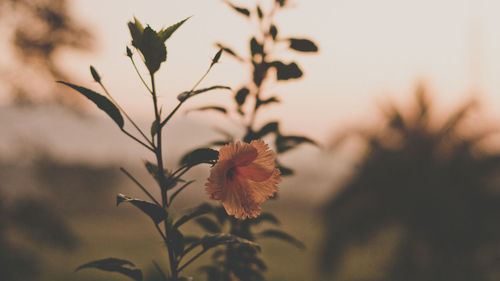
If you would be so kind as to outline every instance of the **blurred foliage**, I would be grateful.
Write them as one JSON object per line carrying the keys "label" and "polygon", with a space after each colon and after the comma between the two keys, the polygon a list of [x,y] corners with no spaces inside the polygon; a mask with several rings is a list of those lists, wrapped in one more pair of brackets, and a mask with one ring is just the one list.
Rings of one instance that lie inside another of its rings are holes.
{"label": "blurred foliage", "polygon": [[[273,137],[275,150],[278,155],[290,151],[304,143],[315,144],[313,140],[303,136],[287,135],[280,129],[280,122],[275,120],[264,121],[260,127],[256,125],[259,110],[280,103],[280,98],[276,95],[269,95],[265,88],[277,82],[292,81],[303,77],[303,72],[296,61],[284,61],[280,58],[285,52],[316,53],[319,49],[314,42],[308,39],[291,37],[282,37],[275,21],[275,15],[283,9],[288,8],[287,1],[274,1],[265,1],[269,7],[260,6],[261,1],[251,8],[238,6],[229,1],[224,1],[232,10],[248,20],[258,32],[251,36],[248,41],[249,55],[245,56],[240,54],[224,43],[217,43],[218,47],[233,58],[246,65],[251,69],[249,83],[239,87],[234,92],[234,109],[230,109],[217,105],[204,106],[193,110],[205,111],[209,110],[223,114],[230,119],[237,119],[245,133],[241,138],[244,142],[249,142],[267,137]],[[209,281],[221,280],[226,281],[234,280],[249,281],[265,280],[263,273],[268,269],[265,263],[259,256],[259,252],[243,245],[227,245],[224,250],[218,250],[212,255],[213,265],[200,267],[207,275]],[[278,229],[269,229],[256,234],[254,227],[266,221],[279,226],[279,220],[270,213],[263,213],[257,219],[238,220],[228,216],[221,205],[213,209],[212,214],[217,220],[205,219],[197,222],[208,231],[219,231],[228,225],[225,231],[253,242],[259,238],[269,238],[280,239],[303,249],[303,244],[292,236]],[[222,146],[238,138],[228,132],[220,131],[224,135],[223,139],[213,141],[210,146]],[[277,162],[277,166],[280,170],[282,176],[293,175],[293,170]]]}
{"label": "blurred foliage", "polygon": [[416,103],[411,110],[402,110],[393,105],[386,110],[385,122],[387,126],[379,132],[362,131],[358,133],[366,143],[368,148],[354,174],[328,202],[324,207],[323,219],[326,229],[319,262],[324,272],[338,272],[349,250],[356,246],[365,246],[379,234],[389,229],[398,229],[398,237],[394,240],[395,250],[383,266],[384,278],[367,278],[362,280],[482,280],[498,280],[500,262],[500,187],[497,174],[500,170],[500,154],[489,151],[481,146],[481,141],[492,134],[493,130],[474,131],[475,127],[463,127],[469,113],[475,106],[476,102],[470,102],[459,108],[443,122],[438,122],[434,115],[435,111],[424,87],[419,87],[416,92]]}
{"label": "blurred foliage", "polygon": [[69,1],[65,0],[0,0],[0,21],[3,25],[2,29],[4,42],[12,54],[13,61],[7,61],[7,65],[1,66],[1,82],[6,84],[10,87],[13,101],[18,104],[30,104],[34,102],[54,101],[64,104],[76,105],[76,100],[73,96],[65,95],[54,88],[53,81],[67,78],[58,64],[58,56],[65,50],[89,50],[92,37],[89,32],[87,27],[82,26],[75,21],[69,9]]}

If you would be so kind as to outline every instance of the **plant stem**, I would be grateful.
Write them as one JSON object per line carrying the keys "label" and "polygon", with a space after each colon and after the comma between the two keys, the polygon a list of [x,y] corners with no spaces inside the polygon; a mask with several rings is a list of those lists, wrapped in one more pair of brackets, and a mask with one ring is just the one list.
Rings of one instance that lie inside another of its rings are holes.
{"label": "plant stem", "polygon": [[[163,127],[159,126],[156,137],[157,139],[155,151],[159,173],[159,182],[162,198],[162,207],[167,209],[168,205],[168,198],[166,186],[166,179],[164,173],[163,174],[164,168],[162,154],[162,128]],[[170,238],[170,228],[166,219],[164,223],[165,233],[166,237],[163,237],[166,244],[169,257],[170,269],[172,277],[171,281],[177,281],[178,277],[177,260],[174,253],[173,248],[172,241],[168,238]],[[151,72],[151,85],[153,101],[154,108],[155,114],[155,120],[158,125],[161,121],[158,106],[154,74]]]}
{"label": "plant stem", "polygon": [[134,60],[133,59],[131,55],[130,58],[130,59],[132,63],[134,68],[140,79],[146,88],[149,92],[151,94],[153,94],[152,90],[150,88],[145,81],[139,71],[136,65]]}
{"label": "plant stem", "polygon": [[116,101],[111,95],[108,91],[104,85],[100,80],[98,83],[100,83],[99,84],[106,94],[118,108],[125,116],[131,123],[136,129],[150,145],[154,147],[153,143],[149,139],[142,131],[129,115],[126,112]]}
{"label": "plant stem", "polygon": [[131,174],[122,167],[120,167],[120,170],[126,175],[142,190],[153,202],[159,206],[161,206],[161,204],[148,192],[146,188],[139,183]]}
{"label": "plant stem", "polygon": [[180,272],[187,266],[195,260],[206,252],[206,250],[202,250],[181,266],[178,270],[178,272]]}

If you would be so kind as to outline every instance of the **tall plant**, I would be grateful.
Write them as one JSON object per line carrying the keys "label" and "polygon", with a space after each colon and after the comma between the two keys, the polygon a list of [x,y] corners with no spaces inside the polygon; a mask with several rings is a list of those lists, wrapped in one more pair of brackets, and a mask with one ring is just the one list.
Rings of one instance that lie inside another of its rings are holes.
{"label": "tall plant", "polygon": [[[290,51],[302,53],[314,53],[318,51],[318,47],[313,41],[300,37],[282,37],[279,33],[275,15],[287,7],[287,1],[283,0],[274,1],[264,3],[269,7],[265,8],[259,0],[253,8],[238,6],[228,1],[224,2],[234,11],[249,21],[256,31],[249,40],[249,56],[242,55],[223,43],[216,43],[224,52],[251,69],[249,83],[240,86],[234,93],[234,109],[229,109],[220,105],[205,106],[196,109],[204,111],[211,110],[224,114],[228,119],[235,120],[240,124],[244,134],[240,136],[234,136],[229,132],[224,132],[225,139],[213,141],[210,145],[215,147],[225,145],[236,139],[241,139],[245,142],[250,142],[267,137],[274,137],[275,150],[278,156],[294,149],[303,143],[316,144],[312,139],[298,135],[287,135],[280,128],[280,122],[276,120],[257,122],[259,114],[263,108],[272,106],[280,103],[280,96],[270,94],[267,86],[282,82],[297,80],[303,76],[303,72],[296,61],[285,61],[280,58],[285,53]],[[213,265],[200,267],[207,273],[209,281],[224,280],[239,280],[243,281],[264,280],[263,272],[268,268],[256,249],[243,244],[231,244],[222,249],[218,249],[212,257]],[[277,228],[273,228],[257,232],[254,227],[264,222],[277,226],[281,223],[272,212],[264,212],[260,217],[244,220],[239,220],[227,215],[223,207],[215,207],[212,213],[213,219],[205,218],[198,223],[207,230],[218,231],[225,228],[228,233],[251,241],[255,241],[260,238],[275,238],[283,240],[303,249],[304,244],[289,234]],[[281,176],[288,176],[293,174],[293,170],[276,161]]]}
{"label": "tall plant", "polygon": [[[188,18],[157,32],[149,26],[144,27],[139,20],[135,19],[127,24],[132,38],[131,45],[138,52],[135,56],[131,48],[127,47],[126,52],[141,81],[152,99],[154,118],[148,133],[142,130],[117,102],[106,88],[102,79],[94,67],[90,67],[92,77],[102,90],[104,95],[87,88],[61,81],[60,83],[73,89],[89,99],[109,116],[123,133],[143,147],[154,157],[154,161],[146,161],[145,166],[157,183],[162,198],[155,198],[148,187],[142,184],[127,169],[121,168],[122,172],[133,181],[149,200],[133,198],[122,194],[117,195],[117,205],[129,203],[150,217],[156,230],[165,244],[169,259],[168,271],[160,264],[154,263],[164,280],[170,281],[187,280],[182,274],[191,263],[210,250],[221,245],[244,246],[257,251],[261,248],[257,244],[240,236],[225,233],[212,229],[209,234],[199,237],[183,235],[180,227],[195,218],[199,223],[204,221],[202,216],[213,211],[213,207],[205,203],[177,219],[172,211],[171,207],[178,195],[193,182],[183,180],[184,174],[195,166],[202,164],[213,165],[207,188],[211,193],[211,198],[221,201],[224,206],[231,206],[227,211],[241,219],[258,216],[260,212],[259,204],[274,194],[279,180],[279,174],[274,164],[274,154],[262,141],[243,143],[229,144],[218,151],[210,148],[198,149],[185,156],[177,168],[166,168],[164,158],[163,141],[166,136],[163,130],[181,106],[194,96],[213,90],[229,90],[229,87],[218,85],[200,89],[197,87],[219,60],[223,51],[219,50],[209,65],[207,70],[193,87],[178,95],[178,103],[167,116],[163,115],[158,100],[158,92],[156,74],[167,59],[166,42],[179,27],[185,23]],[[142,280],[142,271],[134,266],[131,261],[115,258],[104,258],[81,265],[76,269],[94,268],[123,274],[137,281]],[[147,70],[147,82],[136,66],[134,58],[139,55]],[[135,130],[133,134],[128,127]],[[130,126],[124,125],[127,120]]]}

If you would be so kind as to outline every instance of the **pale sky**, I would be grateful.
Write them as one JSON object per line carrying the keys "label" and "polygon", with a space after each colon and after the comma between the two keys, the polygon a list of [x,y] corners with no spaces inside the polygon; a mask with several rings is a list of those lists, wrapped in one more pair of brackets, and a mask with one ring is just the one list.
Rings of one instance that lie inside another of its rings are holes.
{"label": "pale sky", "polygon": [[[286,56],[300,62],[306,77],[295,82],[289,82],[274,89],[285,102],[265,113],[266,117],[281,118],[284,126],[290,133],[304,133],[320,139],[326,139],[332,131],[354,124],[364,119],[372,120],[378,106],[391,97],[402,103],[410,97],[417,81],[426,81],[433,93],[437,94],[438,106],[445,111],[469,96],[472,89],[480,89],[485,111],[500,119],[497,109],[500,105],[500,0],[330,0],[293,0],[294,7],[283,12],[276,18],[280,34],[311,38],[320,46],[320,54],[314,55]],[[62,66],[77,77],[85,86],[94,86],[88,73],[88,64],[95,65],[118,100],[133,113],[144,117],[149,116],[150,102],[124,53],[126,45],[130,40],[126,22],[134,16],[156,29],[170,25],[188,16],[194,15],[168,42],[168,61],[165,69],[159,73],[158,84],[166,109],[175,105],[177,94],[191,87],[203,73],[216,49],[213,42],[220,41],[242,53],[247,53],[247,39],[251,31],[250,25],[219,0],[122,0],[118,1],[74,0],[71,9],[76,12],[80,22],[88,25],[97,36],[95,52],[78,56],[73,53],[64,55]],[[225,56],[205,81],[204,85],[225,84],[236,88],[248,78],[247,68]],[[206,95],[186,105],[186,109],[201,104],[229,104],[232,97],[226,93],[220,92]],[[190,118],[204,120],[207,114],[196,114]],[[242,5],[255,1],[233,1]]]}

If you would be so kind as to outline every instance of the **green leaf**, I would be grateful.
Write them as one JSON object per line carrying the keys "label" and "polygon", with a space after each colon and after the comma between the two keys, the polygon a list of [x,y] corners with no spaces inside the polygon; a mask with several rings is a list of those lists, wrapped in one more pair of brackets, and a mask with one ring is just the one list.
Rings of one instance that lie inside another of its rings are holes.
{"label": "green leaf", "polygon": [[169,281],[169,280],[166,274],[161,268],[159,264],[155,261],[153,260],[152,262],[156,269],[159,273],[161,277],[163,280],[164,281]]}
{"label": "green leaf", "polygon": [[256,132],[254,137],[255,139],[259,139],[265,136],[270,133],[278,133],[279,131],[279,124],[277,121],[273,121],[266,124],[258,131]]}
{"label": "green leaf", "polygon": [[230,234],[222,233],[218,233],[220,234],[207,235],[203,237],[201,243],[205,251],[220,245],[234,244],[245,245],[260,251],[260,246],[256,243]]}
{"label": "green leaf", "polygon": [[281,101],[276,97],[270,97],[270,98],[263,100],[257,100],[257,102],[255,106],[257,108],[258,108],[262,105],[265,105],[273,103],[278,103]]}
{"label": "green leaf", "polygon": [[96,69],[92,66],[90,66],[90,71],[93,78],[95,82],[99,83],[101,82],[101,78],[99,74],[97,73]]}
{"label": "green leaf", "polygon": [[194,210],[187,214],[183,216],[178,220],[175,223],[173,227],[176,228],[180,227],[182,225],[192,219],[209,213],[213,210],[213,208],[210,204],[206,203],[204,203],[194,209]]}
{"label": "green leaf", "polygon": [[257,12],[259,19],[262,19],[263,17],[263,12],[261,8],[259,7],[261,6],[257,6]]}
{"label": "green leaf", "polygon": [[235,99],[238,105],[238,106],[242,106],[244,104],[247,97],[250,92],[250,91],[248,88],[244,87],[240,89],[239,89],[235,96]]}
{"label": "green leaf", "polygon": [[274,41],[275,40],[276,40],[278,32],[278,31],[277,27],[273,24],[270,26],[269,33]]}
{"label": "green leaf", "polygon": [[195,111],[199,111],[214,110],[220,112],[224,114],[227,114],[227,109],[223,108],[225,107],[215,106],[203,106],[198,108],[189,110],[188,112]]}
{"label": "green leaf", "polygon": [[279,4],[280,7],[284,7],[286,4],[286,0],[276,0],[276,3]]}
{"label": "green leaf", "polygon": [[142,40],[144,29],[142,25],[138,19],[134,17],[134,22],[128,22],[128,25],[129,29],[132,39],[132,44],[135,48],[140,50],[142,47]]}
{"label": "green leaf", "polygon": [[117,272],[127,276],[131,278],[136,281],[142,281],[142,274],[141,270],[135,268],[135,265],[129,261],[121,259],[115,258],[106,258],[104,259],[96,260],[79,266],[75,271],[78,271],[82,269],[90,268],[94,268],[106,271],[113,272]]}
{"label": "green leaf", "polygon": [[223,50],[222,47],[216,54],[212,60],[212,62],[210,66],[211,67],[217,63],[218,63],[222,54]]}
{"label": "green leaf", "polygon": [[159,70],[161,63],[166,61],[167,52],[165,44],[155,31],[151,27],[147,26],[144,30],[142,37],[141,47],[140,50],[144,57],[145,63],[150,73],[153,74]]}
{"label": "green leaf", "polygon": [[184,248],[185,244],[183,235],[182,234],[177,228],[174,228],[169,231],[169,237],[166,237],[172,241],[173,249],[175,253],[176,256],[182,256],[184,253]]}
{"label": "green leaf", "polygon": [[305,249],[305,245],[299,240],[295,238],[289,234],[280,230],[276,230],[270,229],[269,230],[265,230],[256,235],[260,236],[258,237],[274,238],[287,242],[295,246],[300,249]]}
{"label": "green leaf", "polygon": [[198,224],[205,230],[211,233],[216,233],[221,232],[221,228],[219,224],[213,220],[207,217],[200,217],[195,220],[195,222]]}
{"label": "green leaf", "polygon": [[264,51],[263,45],[259,43],[255,37],[252,37],[251,41],[250,42],[250,48],[252,57],[256,56],[258,54],[262,55]]}
{"label": "green leaf", "polygon": [[294,174],[293,170],[287,167],[285,167],[280,164],[278,164],[277,167],[280,171],[280,176],[287,176],[292,175]]}
{"label": "green leaf", "polygon": [[216,150],[208,148],[199,148],[190,152],[183,156],[180,162],[181,165],[185,165],[190,167],[193,166],[204,163],[209,164],[215,164],[218,159],[219,154]]}
{"label": "green leaf", "polygon": [[122,194],[118,194],[116,203],[118,207],[121,203],[126,202],[130,203],[139,209],[146,214],[152,219],[155,224],[157,224],[161,222],[167,218],[167,214],[166,210],[159,206],[155,204],[145,201],[131,198]]}
{"label": "green leaf", "polygon": [[300,136],[281,136],[281,135],[276,138],[275,142],[277,149],[277,153],[282,153],[291,149],[298,145],[305,143],[309,143],[315,145],[317,144],[312,140],[306,137]]}
{"label": "green leaf", "polygon": [[248,17],[250,16],[250,11],[248,9],[236,6],[228,2],[226,2],[227,4],[237,12]]}
{"label": "green leaf", "polygon": [[252,224],[259,224],[263,222],[269,222],[275,225],[280,225],[280,222],[277,217],[273,215],[274,214],[267,212],[263,212],[265,213],[262,213],[256,218],[251,219],[248,221]]}
{"label": "green leaf", "polygon": [[243,59],[231,49],[230,48],[225,46],[220,43],[217,43],[216,46],[221,49],[225,52],[239,60],[242,61]]}
{"label": "green leaf", "polygon": [[189,19],[192,17],[190,16],[181,21],[170,26],[165,29],[161,29],[158,33],[158,35],[162,42],[164,42],[171,37],[172,34],[183,24]]}
{"label": "green leaf", "polygon": [[89,89],[82,87],[69,83],[61,81],[57,81],[57,82],[67,86],[77,91],[82,94],[90,100],[95,104],[109,116],[113,119],[116,124],[122,129],[124,125],[124,121],[122,116],[120,112],[116,106],[106,97],[95,92]]}
{"label": "green leaf", "polygon": [[283,62],[279,61],[275,61],[271,63],[271,67],[275,67],[277,76],[277,80],[284,80],[295,79],[300,78],[303,74],[302,70],[299,67],[295,62],[293,62],[289,64],[284,64]]}
{"label": "green leaf", "polygon": [[302,52],[317,52],[318,48],[315,43],[310,40],[306,39],[290,38],[288,38],[290,44],[289,47],[294,50]]}
{"label": "green leaf", "polygon": [[177,99],[181,102],[182,102],[193,96],[206,92],[219,89],[223,89],[230,90],[231,88],[227,86],[215,85],[217,86],[214,86],[197,90],[193,91],[187,91],[183,92],[177,96]]}
{"label": "green leaf", "polygon": [[151,125],[151,130],[150,128],[151,136],[154,138],[157,133],[159,128],[159,125],[157,121],[158,120],[154,120],[152,124]]}

